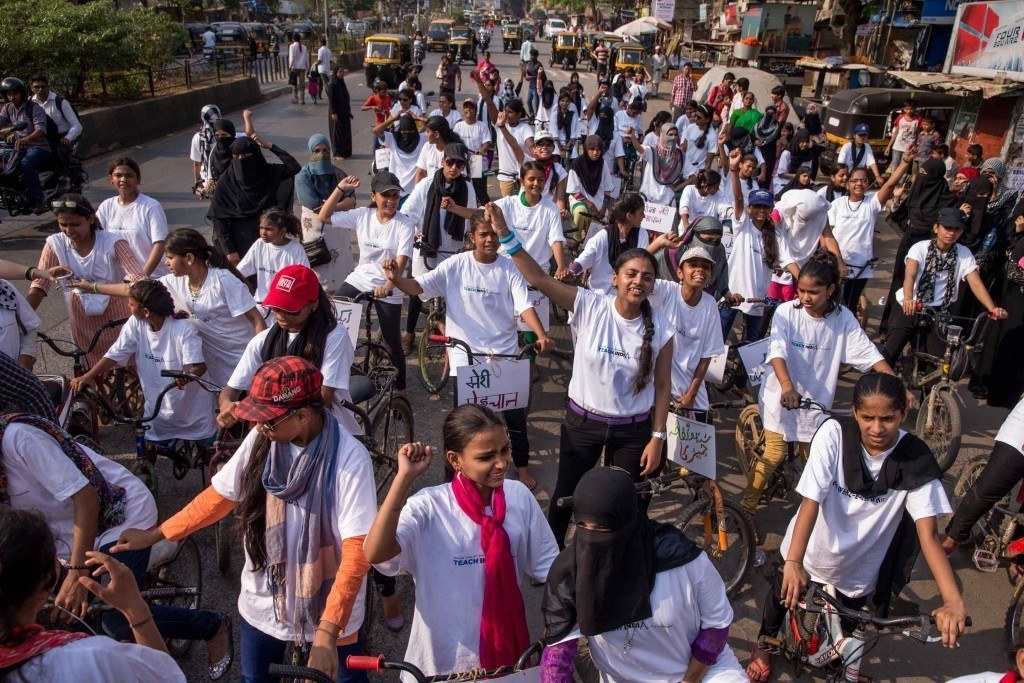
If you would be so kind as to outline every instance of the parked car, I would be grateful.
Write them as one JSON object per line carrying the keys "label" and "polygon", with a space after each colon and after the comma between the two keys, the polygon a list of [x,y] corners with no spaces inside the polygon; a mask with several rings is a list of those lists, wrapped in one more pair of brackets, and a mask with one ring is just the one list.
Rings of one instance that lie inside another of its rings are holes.
{"label": "parked car", "polygon": [[567,26],[564,20],[558,19],[548,19],[545,25],[544,32],[544,37],[553,37],[558,35],[559,33],[567,31]]}

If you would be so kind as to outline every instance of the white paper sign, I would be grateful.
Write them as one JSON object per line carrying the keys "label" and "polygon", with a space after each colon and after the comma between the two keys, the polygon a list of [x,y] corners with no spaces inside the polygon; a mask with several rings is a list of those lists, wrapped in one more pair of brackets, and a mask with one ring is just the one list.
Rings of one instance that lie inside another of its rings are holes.
{"label": "white paper sign", "polygon": [[357,347],[363,312],[362,305],[335,298],[332,300],[335,310],[336,320],[347,329],[353,348]]}
{"label": "white paper sign", "polygon": [[748,377],[748,384],[751,386],[759,386],[762,378],[766,371],[765,359],[768,352],[770,338],[766,338],[753,343],[736,347]]}
{"label": "white paper sign", "polygon": [[695,473],[713,480],[716,476],[716,447],[714,426],[691,420],[673,413],[669,413],[667,425],[667,441],[668,457],[670,461]]}
{"label": "white paper sign", "polygon": [[711,360],[709,364],[708,369],[705,375],[705,381],[714,384],[720,384],[723,380],[726,367],[729,349],[729,345],[725,345],[723,353],[711,356]]}
{"label": "white paper sign", "polygon": [[[550,308],[548,298],[539,292],[535,291],[528,291],[530,303],[540,320],[542,326],[545,330],[549,329]],[[520,314],[516,314],[515,318],[519,330],[524,331],[533,331],[525,322]]]}
{"label": "white paper sign", "polygon": [[470,177],[476,179],[483,177],[483,165],[484,159],[482,155],[478,154],[473,154],[469,156],[469,165],[468,165]]}
{"label": "white paper sign", "polygon": [[391,149],[384,147],[376,149],[374,153],[375,164],[378,171],[390,169],[391,157]]}
{"label": "white paper sign", "polygon": [[674,207],[661,205],[650,202],[645,202],[645,213],[644,218],[640,227],[644,229],[664,233],[671,231],[673,227],[676,211]]}
{"label": "white paper sign", "polygon": [[457,368],[457,383],[456,387],[459,404],[474,404],[483,405],[500,412],[520,408],[526,408],[529,399],[530,363],[528,359],[521,360],[501,360]]}

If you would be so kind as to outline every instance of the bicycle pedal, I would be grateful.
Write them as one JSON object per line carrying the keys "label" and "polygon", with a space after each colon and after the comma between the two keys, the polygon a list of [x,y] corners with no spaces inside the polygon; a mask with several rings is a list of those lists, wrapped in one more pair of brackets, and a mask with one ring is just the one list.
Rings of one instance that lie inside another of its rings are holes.
{"label": "bicycle pedal", "polygon": [[998,559],[995,554],[990,551],[982,549],[976,549],[972,558],[977,569],[982,572],[991,573],[996,572],[999,567]]}

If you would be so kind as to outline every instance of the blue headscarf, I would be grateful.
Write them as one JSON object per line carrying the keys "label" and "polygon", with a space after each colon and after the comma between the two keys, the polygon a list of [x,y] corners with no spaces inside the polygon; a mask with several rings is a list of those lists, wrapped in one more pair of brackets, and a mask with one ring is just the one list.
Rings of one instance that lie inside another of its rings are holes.
{"label": "blue headscarf", "polygon": [[[343,174],[339,174],[338,169],[334,167],[328,151],[325,159],[310,160],[302,169],[296,177],[295,184],[297,198],[302,205],[311,210],[316,209],[330,196]],[[313,150],[317,145],[324,144],[329,147],[330,143],[327,137],[321,134],[317,134],[310,137],[306,147],[311,155]]]}
{"label": "blue headscarf", "polygon": [[[309,164],[310,170],[313,175],[325,175],[333,173],[333,167],[330,158],[330,152],[328,151],[326,159],[318,160],[311,159]],[[314,149],[317,145],[324,144],[330,149],[330,143],[328,138],[322,134],[315,134],[309,138],[307,145],[307,150],[312,154]]]}

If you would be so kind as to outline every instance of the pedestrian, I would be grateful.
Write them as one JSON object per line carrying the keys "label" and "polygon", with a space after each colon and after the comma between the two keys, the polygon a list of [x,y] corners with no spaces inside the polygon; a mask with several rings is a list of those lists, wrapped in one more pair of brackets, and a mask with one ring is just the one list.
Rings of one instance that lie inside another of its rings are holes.
{"label": "pedestrian", "polygon": [[915,105],[909,101],[902,106],[902,112],[893,123],[891,136],[885,151],[886,155],[890,155],[890,167],[898,166],[908,148],[914,145],[921,120],[916,111]]}
{"label": "pedestrian", "polygon": [[318,68],[318,63],[314,62],[307,75],[307,88],[314,106],[317,104],[317,100],[321,92],[321,81],[322,77]]}
{"label": "pedestrian", "polygon": [[333,56],[328,44],[328,39],[325,37],[320,39],[320,45],[316,57],[318,69],[320,73],[322,83],[326,84],[333,72],[332,65]]}
{"label": "pedestrian", "polygon": [[[330,148],[326,136],[317,133],[308,139],[307,148],[310,154],[309,161],[300,171],[295,180],[296,197],[301,207],[301,233],[303,245],[308,255],[311,246],[314,254],[311,265],[324,289],[330,294],[336,293],[353,268],[351,237],[348,231],[326,230],[318,216],[319,210],[341,180],[349,175],[332,164],[330,158]],[[354,192],[343,198],[341,205],[344,209],[354,208],[356,201]]]}
{"label": "pedestrian", "polygon": [[521,66],[520,83],[520,88],[525,80],[527,86],[528,92],[526,104],[530,116],[533,117],[537,114],[539,105],[539,94],[542,88],[545,79],[542,75],[544,71],[542,66],[539,61],[539,52],[535,49],[531,49],[528,54],[528,59],[524,61]]}
{"label": "pedestrian", "polygon": [[558,550],[536,499],[521,482],[506,479],[510,455],[510,441],[504,419],[487,407],[462,404],[445,417],[442,433],[447,484],[424,488],[410,498],[411,487],[431,464],[434,449],[421,443],[405,444],[398,452],[398,469],[364,545],[366,556],[380,571],[393,576],[401,572],[410,574],[418,587],[412,630],[403,658],[423,670],[444,674],[513,665],[530,644],[526,611],[519,585],[524,576],[543,582]]}
{"label": "pedestrian", "polygon": [[[291,181],[301,168],[297,161],[286,151],[254,134],[251,138],[237,138],[231,145],[232,160],[230,166],[219,181],[207,216],[212,222],[216,239],[232,265],[237,265],[259,237],[259,217],[265,209],[281,203],[280,195],[282,184]],[[261,149],[268,149],[281,160],[281,164],[271,164],[266,161]]]}
{"label": "pedestrian", "polygon": [[[400,182],[402,197],[408,196],[416,185],[417,165],[421,152],[426,147],[426,135],[418,131],[417,119],[407,113],[398,117],[393,115],[388,117],[374,129],[375,136],[381,146],[387,149],[388,166],[375,169],[379,172],[385,170],[394,174]],[[397,121],[394,133],[387,129]],[[409,96],[404,91],[402,96]]]}
{"label": "pedestrian", "polygon": [[596,78],[599,83],[603,81],[607,75],[610,50],[605,45],[603,40],[598,40],[593,50],[593,60],[596,64],[595,68]]}
{"label": "pedestrian", "polygon": [[[853,140],[844,144],[840,149],[837,158],[837,163],[844,163],[851,171],[857,168],[865,168],[870,170],[876,179],[881,177],[877,163],[868,140],[870,130],[867,124],[861,123],[855,126],[854,131],[855,135]],[[898,162],[889,167],[894,168],[899,166]]]}
{"label": "pedestrian", "polygon": [[339,66],[334,72],[327,83],[325,97],[328,103],[329,118],[330,140],[334,158],[343,161],[352,156],[352,116],[350,94],[344,79],[347,72],[344,67]]}
{"label": "pedestrian", "polygon": [[117,192],[117,196],[104,200],[97,209],[97,218],[103,227],[127,242],[131,247],[146,276],[157,278],[169,272],[163,261],[164,245],[168,232],[166,213],[158,201],[140,192],[138,188],[141,183],[141,171],[137,161],[124,156],[112,158],[108,164],[108,180]]}
{"label": "pedestrian", "polygon": [[289,74],[289,83],[292,87],[293,98],[291,103],[298,104],[301,96],[301,104],[305,105],[306,91],[305,77],[310,67],[309,50],[301,43],[301,36],[295,32],[292,36],[292,42],[289,46],[288,58]]}
{"label": "pedestrian", "polygon": [[677,119],[683,115],[685,106],[692,101],[697,87],[696,81],[692,75],[692,67],[689,62],[685,62],[682,67],[681,71],[673,80],[672,92],[671,93],[672,118]]}
{"label": "pedestrian", "polygon": [[777,141],[781,132],[781,125],[778,119],[775,105],[770,105],[765,108],[764,114],[755,124],[752,131],[756,151],[760,152],[764,162],[758,180],[760,184],[767,185],[773,176],[776,161]]}
{"label": "pedestrian", "polygon": [[462,79],[461,68],[451,52],[445,54],[437,72],[441,74],[439,78],[439,86],[440,94],[447,94],[453,103],[455,99],[455,92],[462,90]]}

